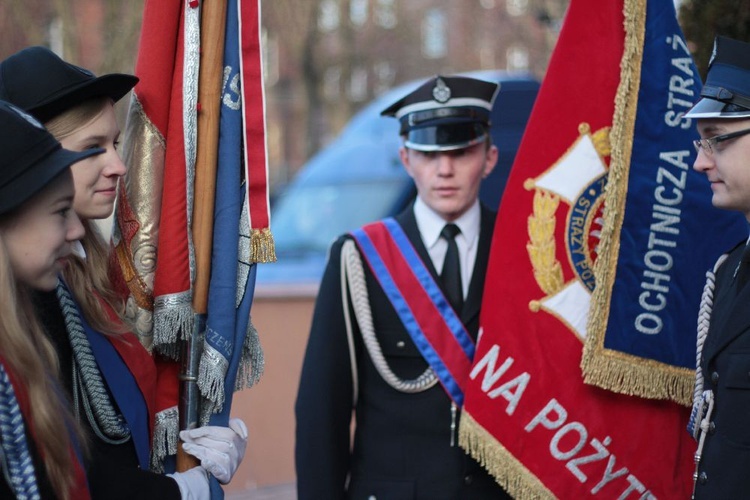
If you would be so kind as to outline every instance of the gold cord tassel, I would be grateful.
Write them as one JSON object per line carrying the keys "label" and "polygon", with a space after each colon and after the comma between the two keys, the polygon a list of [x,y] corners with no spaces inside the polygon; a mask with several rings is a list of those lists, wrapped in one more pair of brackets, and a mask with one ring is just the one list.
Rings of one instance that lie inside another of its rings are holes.
{"label": "gold cord tassel", "polygon": [[252,229],[251,236],[251,243],[250,258],[252,262],[262,263],[275,262],[277,259],[275,252],[275,243],[270,228],[264,228],[260,229]]}

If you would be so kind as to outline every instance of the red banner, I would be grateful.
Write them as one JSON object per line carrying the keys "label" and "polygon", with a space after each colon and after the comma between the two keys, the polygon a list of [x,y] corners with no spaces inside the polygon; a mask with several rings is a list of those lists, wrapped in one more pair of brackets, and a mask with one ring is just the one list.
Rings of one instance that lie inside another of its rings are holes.
{"label": "red banner", "polygon": [[614,393],[584,384],[580,366],[592,291],[595,284],[593,270],[603,217],[605,192],[608,176],[615,105],[638,90],[637,78],[623,57],[631,37],[644,37],[637,18],[645,12],[646,0],[572,0],[503,197],[495,229],[482,311],[481,329],[461,422],[461,445],[482,462],[513,496],[525,498],[690,498],[693,443],[685,430],[689,410],[672,402],[648,400]]}
{"label": "red banner", "polygon": [[[128,167],[127,175],[120,180],[113,232],[113,251],[110,273],[114,285],[126,300],[126,315],[143,345],[150,351],[167,343],[154,327],[155,298],[166,296],[172,300],[161,300],[162,304],[184,311],[181,316],[192,320],[186,226],[186,168],[183,113],[185,12],[192,10],[183,0],[148,0],[145,5],[135,73],[140,80],[133,93],[123,136],[122,158]],[[152,467],[159,471],[164,457],[176,453],[177,436],[178,364],[154,354],[158,368],[156,421],[154,429]],[[178,327],[161,329],[174,343]]]}

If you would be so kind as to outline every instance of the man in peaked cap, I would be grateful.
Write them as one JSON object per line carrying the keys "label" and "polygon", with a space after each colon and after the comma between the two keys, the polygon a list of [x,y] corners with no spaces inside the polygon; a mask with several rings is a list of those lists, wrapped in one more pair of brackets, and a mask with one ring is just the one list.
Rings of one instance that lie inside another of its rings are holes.
{"label": "man in peaked cap", "polygon": [[[699,326],[696,400],[690,424],[699,443],[696,458],[694,499],[747,498],[750,487],[750,426],[747,419],[750,414],[750,288],[747,283],[750,272],[750,248],[747,234],[742,234],[737,246],[721,257],[708,282],[700,314],[710,313],[710,321]],[[698,154],[693,168],[706,174],[711,185],[713,206],[742,212],[750,223],[750,44],[717,36],[707,78],[699,101],[685,116],[696,119],[700,139],[694,141]]]}
{"label": "man in peaked cap", "polygon": [[478,201],[479,185],[495,166],[499,150],[491,143],[489,116],[499,86],[495,83],[455,76],[436,76],[386,109],[381,114],[399,119],[403,141],[399,157],[417,187],[417,199],[400,215],[370,224],[339,238],[331,248],[317,300],[296,403],[296,452],[297,490],[300,499],[500,499],[509,497],[490,475],[458,446],[457,433],[463,397],[463,383],[467,378],[477,334],[481,301],[495,214]]}

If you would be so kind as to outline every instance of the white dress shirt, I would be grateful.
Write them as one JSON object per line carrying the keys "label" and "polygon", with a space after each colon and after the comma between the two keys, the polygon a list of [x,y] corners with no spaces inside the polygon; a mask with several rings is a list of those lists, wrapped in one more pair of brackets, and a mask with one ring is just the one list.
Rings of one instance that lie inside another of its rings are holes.
{"label": "white dress shirt", "polygon": [[[462,231],[455,238],[459,253],[463,297],[466,298],[476,259],[478,244],[481,213],[478,199],[463,215],[453,222]],[[425,204],[421,199],[417,197],[414,207],[416,222],[423,242],[430,256],[435,269],[440,273],[442,269],[447,249],[447,242],[440,235],[443,228],[447,223],[444,219]]]}

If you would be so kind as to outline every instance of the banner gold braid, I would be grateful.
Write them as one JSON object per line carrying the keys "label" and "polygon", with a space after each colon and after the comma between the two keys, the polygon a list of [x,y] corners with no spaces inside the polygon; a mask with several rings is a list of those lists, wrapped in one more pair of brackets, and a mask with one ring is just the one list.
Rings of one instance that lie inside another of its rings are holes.
{"label": "banner gold braid", "polygon": [[523,465],[498,441],[485,429],[467,413],[462,413],[461,418],[459,438],[459,445],[486,468],[504,489],[514,498],[543,500],[556,498],[554,494],[535,476]]}
{"label": "banner gold braid", "polygon": [[119,267],[128,290],[125,308],[125,317],[134,328],[134,332],[147,350],[151,351],[153,344],[153,289],[161,203],[162,169],[148,167],[163,164],[165,153],[165,139],[146,115],[137,97],[134,93],[130,102],[127,121],[122,140],[122,161],[129,166],[127,179],[120,178],[118,188],[119,197],[113,226],[112,241],[114,248],[113,257],[117,262],[113,265]]}
{"label": "banner gold braid", "polygon": [[669,399],[686,406],[691,405],[694,381],[692,371],[606,349],[604,342],[619,250],[620,233],[623,221],[630,165],[641,72],[646,21],[646,0],[626,0],[624,8],[626,38],[621,67],[620,83],[617,91],[611,136],[612,151],[608,182],[605,191],[604,221],[599,248],[599,254],[593,268],[597,285],[593,292],[587,327],[588,336],[585,342],[581,364],[585,382],[616,392],[656,399]]}

